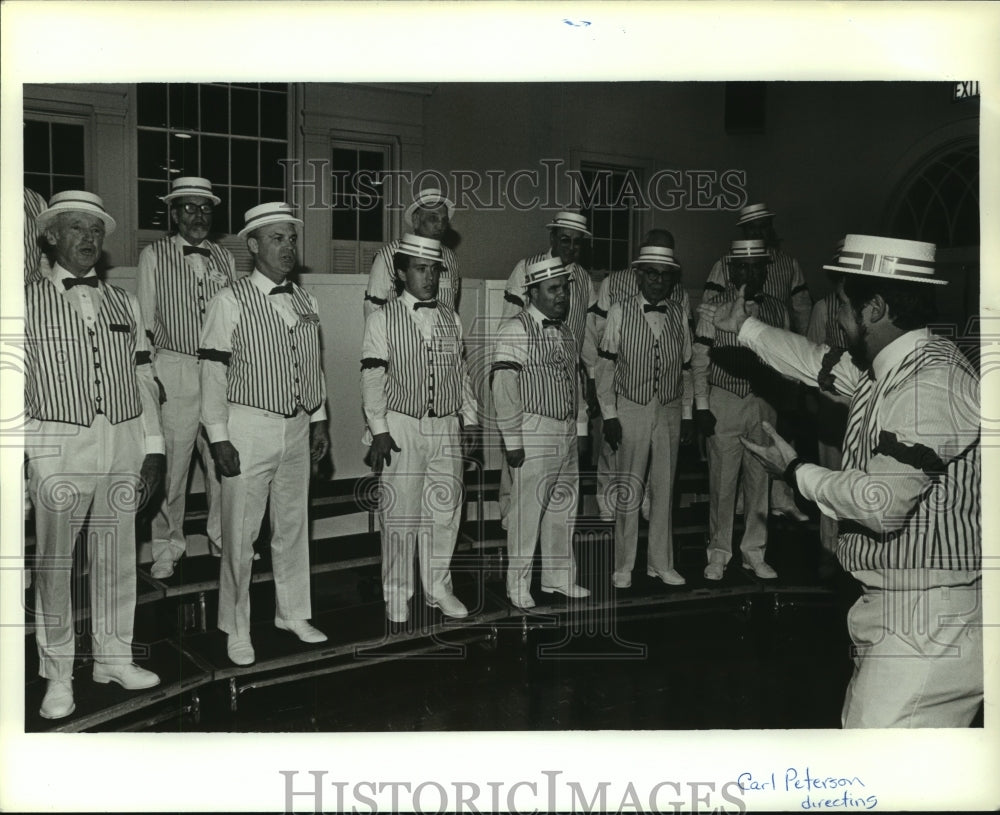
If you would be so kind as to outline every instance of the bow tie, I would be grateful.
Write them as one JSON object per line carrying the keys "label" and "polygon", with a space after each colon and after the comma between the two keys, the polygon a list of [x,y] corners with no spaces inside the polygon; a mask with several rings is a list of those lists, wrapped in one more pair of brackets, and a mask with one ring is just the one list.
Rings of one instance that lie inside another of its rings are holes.
{"label": "bow tie", "polygon": [[79,278],[76,277],[63,279],[63,284],[66,290],[69,290],[76,286],[82,285],[91,287],[96,289],[98,286],[98,279],[95,275],[94,276]]}
{"label": "bow tie", "polygon": [[197,254],[206,257],[210,257],[211,254],[209,249],[188,245],[183,245],[182,250],[183,254],[185,257],[192,254]]}
{"label": "bow tie", "polygon": [[665,314],[667,309],[665,305],[655,305],[643,304],[643,313],[656,312],[663,314]]}
{"label": "bow tie", "polygon": [[437,300],[429,300],[427,301],[418,301],[413,304],[413,310],[415,311],[421,308],[437,309]]}
{"label": "bow tie", "polygon": [[563,324],[562,320],[552,319],[542,319],[542,328],[556,327],[557,328]]}
{"label": "bow tie", "polygon": [[292,283],[286,283],[282,285],[276,285],[269,293],[269,295],[282,294],[292,294],[293,292]]}

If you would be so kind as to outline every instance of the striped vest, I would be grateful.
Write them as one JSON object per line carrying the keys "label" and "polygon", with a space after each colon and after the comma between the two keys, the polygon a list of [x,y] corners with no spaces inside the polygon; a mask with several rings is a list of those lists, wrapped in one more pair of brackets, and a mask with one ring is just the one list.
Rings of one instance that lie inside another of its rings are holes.
{"label": "striped vest", "polygon": [[268,295],[261,292],[248,275],[232,285],[233,294],[241,307],[241,316],[232,338],[232,352],[229,364],[227,398],[231,402],[289,416],[293,415],[300,405],[312,414],[321,404],[324,396],[319,320],[311,300],[299,286],[293,284],[293,294],[273,296],[289,297],[294,310],[301,316],[299,322],[291,329],[268,301]]}
{"label": "striped vest", "polygon": [[[582,351],[586,326],[586,315],[589,308],[592,289],[589,274],[577,262],[569,265],[571,272],[571,282],[569,309],[564,323],[570,330],[575,340],[577,349],[577,357]],[[549,259],[553,256],[548,250],[527,258],[523,261],[525,268],[533,263]],[[523,293],[523,306],[527,307],[527,295]]]}
{"label": "striped vest", "polygon": [[[444,269],[440,276],[437,297],[438,302],[454,310],[457,293],[460,285],[459,268],[457,258],[453,250],[443,245],[442,249]],[[397,239],[379,248],[375,256],[380,257],[388,270],[389,280],[384,282],[388,289],[387,303],[395,300],[400,292],[395,274],[393,256],[398,250],[401,240]],[[384,305],[379,299],[366,294],[366,298],[379,306]]]}
{"label": "striped vest", "polygon": [[156,307],[154,325],[149,327],[153,335],[153,343],[156,347],[193,356],[197,354],[201,329],[208,301],[222,288],[233,283],[235,272],[235,265],[231,254],[225,249],[211,242],[206,243],[211,255],[203,260],[207,270],[201,281],[185,261],[181,247],[177,246],[172,238],[163,238],[149,245],[142,252],[153,254],[156,279]]}
{"label": "striped vest", "polygon": [[688,329],[686,317],[680,304],[671,300],[666,301],[666,311],[663,331],[655,338],[643,312],[644,299],[638,294],[622,303],[622,323],[614,379],[615,392],[638,404],[648,404],[656,395],[662,405],[679,397],[683,389],[681,373],[683,364],[684,334]]}
{"label": "striped vest", "polygon": [[90,427],[98,414],[104,414],[113,425],[138,417],[142,409],[135,369],[137,364],[149,364],[149,352],[136,352],[138,324],[127,293],[112,285],[100,283],[101,305],[95,327],[90,329],[72,305],[49,279],[39,279],[25,286],[26,326],[26,383],[25,398],[26,412],[34,419],[67,423]]}
{"label": "striped vest", "polygon": [[389,410],[416,418],[421,418],[428,414],[439,417],[451,416],[460,410],[462,402],[462,346],[453,310],[442,304],[438,304],[432,342],[425,341],[417,325],[408,312],[409,306],[403,301],[396,299],[385,306],[388,351],[386,388],[387,406]]}
{"label": "striped vest", "polygon": [[[780,388],[781,377],[772,369],[762,363],[755,353],[739,345],[735,333],[716,329],[714,341],[711,342],[709,380],[712,387],[722,388],[743,398],[752,392],[766,399],[774,399],[776,389]],[[772,326],[784,328],[787,322],[787,311],[783,304],[772,296],[765,295],[760,304],[759,319]],[[734,293],[719,298],[718,302],[728,302],[736,298]]]}
{"label": "striped vest", "polygon": [[[847,571],[896,569],[934,569],[977,570],[981,568],[980,453],[978,436],[975,442],[946,465],[944,473],[937,475],[901,529],[887,534],[877,533],[850,521],[841,521],[837,556]],[[879,406],[898,388],[915,377],[924,366],[944,364],[954,372],[955,392],[965,394],[978,393],[978,381],[962,385],[958,379],[978,380],[977,374],[953,342],[940,337],[935,337],[917,348],[880,382],[864,376],[852,397],[843,451],[843,470],[867,470],[870,460],[882,443]],[[927,409],[929,417],[955,408],[949,404],[922,404],[918,411]],[[892,489],[890,483],[872,489]],[[861,496],[877,502],[878,495]]]}
{"label": "striped vest", "polygon": [[[608,287],[609,305],[614,305],[638,294],[639,290],[638,283],[634,269],[628,268],[610,273],[608,277]],[[685,288],[679,283],[672,288],[669,300],[686,306],[688,299]],[[606,313],[600,316],[607,317]]]}
{"label": "striped vest", "polygon": [[526,310],[513,317],[521,322],[527,335],[527,359],[520,373],[520,390],[524,412],[564,420],[576,415],[578,404],[578,353],[574,337],[566,324],[544,329]]}

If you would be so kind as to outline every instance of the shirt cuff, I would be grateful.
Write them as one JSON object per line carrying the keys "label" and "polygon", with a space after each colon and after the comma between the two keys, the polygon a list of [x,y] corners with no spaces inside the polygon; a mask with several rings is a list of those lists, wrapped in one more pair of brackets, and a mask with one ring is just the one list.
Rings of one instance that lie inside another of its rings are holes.
{"label": "shirt cuff", "polygon": [[325,403],[320,405],[314,413],[310,417],[310,424],[322,421],[326,421],[327,417]]}
{"label": "shirt cuff", "polygon": [[617,415],[616,405],[612,403],[607,405],[603,402],[599,401],[599,405],[601,410],[601,416],[605,419],[614,419],[618,418]]}
{"label": "shirt cuff", "polygon": [[505,449],[508,451],[520,449],[524,449],[524,444],[522,435],[520,429],[508,432],[502,433],[502,436]]}
{"label": "shirt cuff", "polygon": [[794,478],[796,487],[805,499],[816,503],[823,514],[837,521],[837,517],[832,507],[827,506],[816,498],[819,482],[829,470],[813,463],[804,463],[796,469]]}
{"label": "shirt cuff", "polygon": [[206,434],[210,444],[216,443],[229,440],[227,423],[212,424],[205,425]]}
{"label": "shirt cuff", "polygon": [[145,455],[160,454],[165,454],[165,450],[164,437],[157,435],[159,436],[147,436],[145,439]]}
{"label": "shirt cuff", "polygon": [[370,431],[373,436],[389,432],[389,427],[386,418],[381,418],[368,421]]}
{"label": "shirt cuff", "polygon": [[695,409],[700,410],[710,410],[709,398],[707,397],[698,396],[695,400]]}
{"label": "shirt cuff", "polygon": [[588,435],[589,431],[589,422],[583,422],[577,421],[576,425],[577,429],[577,437],[584,437]]}
{"label": "shirt cuff", "polygon": [[693,409],[691,405],[683,405],[682,408],[682,419],[688,420],[693,418]]}
{"label": "shirt cuff", "polygon": [[752,345],[754,341],[758,339],[760,335],[765,329],[769,327],[768,324],[752,316],[747,318],[741,327],[738,337],[739,343],[746,345]]}

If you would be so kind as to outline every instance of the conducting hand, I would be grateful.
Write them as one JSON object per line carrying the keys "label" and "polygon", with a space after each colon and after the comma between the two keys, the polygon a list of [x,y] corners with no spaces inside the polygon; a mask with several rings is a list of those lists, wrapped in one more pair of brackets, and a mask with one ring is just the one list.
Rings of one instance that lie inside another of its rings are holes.
{"label": "conducting hand", "polygon": [[230,441],[226,440],[210,444],[210,450],[216,465],[216,470],[219,475],[225,477],[234,477],[241,474],[239,453]]}
{"label": "conducting hand", "polygon": [[759,312],[759,304],[745,299],[745,285],[739,288],[736,299],[722,303],[715,301],[699,305],[698,314],[704,319],[714,325],[717,329],[734,333],[738,333],[743,324],[749,316],[757,316]]}
{"label": "conducting hand", "polygon": [[742,436],[740,440],[746,449],[759,461],[770,476],[778,478],[782,478],[788,465],[797,457],[796,452],[792,446],[780,436],[767,421],[761,423],[762,428],[771,440],[771,444],[766,446],[757,444]]}

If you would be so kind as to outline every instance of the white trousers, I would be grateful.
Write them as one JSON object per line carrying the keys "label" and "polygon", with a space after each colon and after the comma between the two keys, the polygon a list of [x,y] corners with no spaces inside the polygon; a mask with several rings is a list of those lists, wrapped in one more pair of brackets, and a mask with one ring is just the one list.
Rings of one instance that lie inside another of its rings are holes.
{"label": "white trousers", "polygon": [[761,428],[761,421],[767,421],[774,425],[776,414],[774,408],[766,401],[752,394],[742,398],[724,389],[712,387],[709,396],[710,409],[716,418],[715,434],[708,439],[710,504],[708,561],[727,564],[732,555],[732,536],[737,485],[742,471],[745,529],[740,548],[744,562],[757,563],[763,560],[767,537],[769,478],[762,466],[743,446],[739,439],[742,434],[758,444],[769,444],[770,439]]}
{"label": "white trousers", "polygon": [[159,351],[156,360],[156,373],[164,387],[168,399],[161,407],[161,418],[167,462],[163,502],[152,522],[152,556],[154,561],[179,559],[187,549],[183,528],[192,455],[196,447],[204,470],[208,511],[207,536],[211,546],[218,550],[221,538],[220,487],[207,439],[200,431],[200,366],[197,358],[168,351]]}
{"label": "white trousers", "polygon": [[613,475],[616,471],[618,455],[604,439],[602,432],[600,440],[601,444],[596,466],[596,502],[599,514],[615,513],[616,498],[611,493],[614,481]]}
{"label": "white trousers", "polygon": [[672,509],[673,489],[680,440],[681,406],[679,398],[662,405],[655,396],[647,405],[640,405],[619,395],[617,408],[622,430],[622,438],[610,487],[613,500],[610,505],[615,513],[615,576],[621,578],[630,577],[635,564],[638,537],[640,509],[642,502],[647,463],[649,467],[647,486],[650,498],[650,510],[647,566],[658,573],[673,569]]}
{"label": "white trousers", "polygon": [[35,509],[37,563],[34,578],[37,621],[36,636],[42,678],[71,681],[75,654],[74,625],[71,585],[74,545],[85,524],[89,571],[93,652],[95,662],[131,662],[136,592],[135,549],[135,521],[138,475],[144,456],[142,423],[140,417],[113,426],[100,414],[90,428],[55,422],[31,422],[24,433],[29,466],[29,490]]}
{"label": "white trousers", "polygon": [[415,591],[414,554],[419,557],[421,583],[427,600],[434,602],[452,593],[451,561],[456,543],[464,494],[460,423],[458,417],[418,419],[391,411],[387,415],[388,428],[400,451],[391,453],[391,463],[382,470],[380,508],[383,592],[386,604],[402,609]]}
{"label": "white trousers", "polygon": [[842,713],[843,728],[938,727],[968,727],[983,698],[982,603],[980,583],[970,586],[904,590],[867,589],[848,612],[848,629],[855,647],[855,670],[848,687]]}
{"label": "white trousers", "polygon": [[241,472],[238,476],[221,478],[222,549],[218,619],[218,629],[236,637],[250,637],[250,588],[253,558],[252,544],[258,535],[269,495],[270,499],[271,550],[276,599],[276,616],[285,620],[305,620],[311,617],[308,523],[308,496],[310,472],[309,415],[303,411],[290,419],[239,405],[229,404],[228,436],[239,453]]}
{"label": "white trousers", "polygon": [[541,581],[544,587],[561,588],[576,584],[576,565],[572,544],[579,486],[579,466],[575,416],[563,421],[526,413],[525,424],[533,428],[531,432],[524,431],[525,460],[520,468],[512,469],[511,501],[508,517],[508,556],[507,589],[509,595],[519,597],[529,593],[531,567],[539,537],[541,541],[542,568]]}

